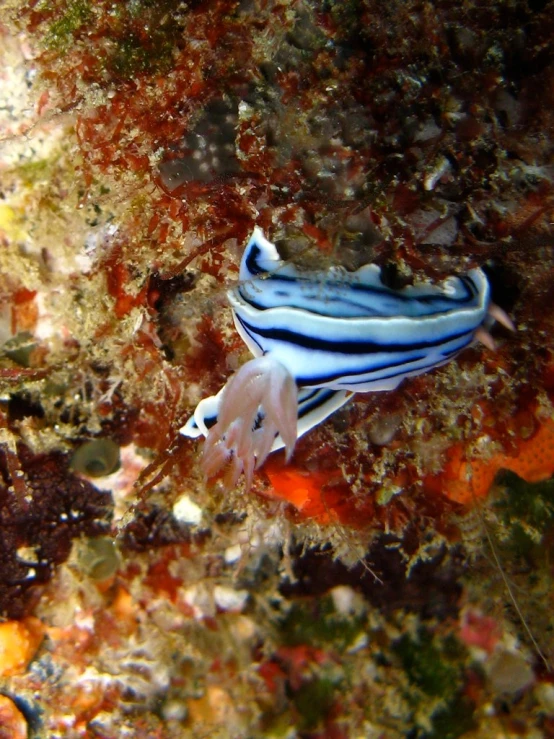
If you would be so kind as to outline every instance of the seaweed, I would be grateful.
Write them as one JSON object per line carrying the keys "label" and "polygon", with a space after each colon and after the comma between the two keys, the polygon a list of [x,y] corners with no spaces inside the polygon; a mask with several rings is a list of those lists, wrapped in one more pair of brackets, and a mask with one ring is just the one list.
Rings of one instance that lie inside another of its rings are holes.
{"label": "seaweed", "polygon": [[[70,553],[73,540],[81,535],[96,536],[109,532],[112,513],[112,499],[110,493],[100,491],[88,482],[74,475],[69,468],[69,457],[63,453],[33,454],[29,448],[20,444],[17,448],[18,469],[7,459],[12,452],[0,448],[0,556],[3,562],[0,578],[0,613],[6,618],[19,618],[32,612],[42,588],[52,577],[57,566],[66,560]],[[24,487],[19,493],[14,485],[15,474]]]}

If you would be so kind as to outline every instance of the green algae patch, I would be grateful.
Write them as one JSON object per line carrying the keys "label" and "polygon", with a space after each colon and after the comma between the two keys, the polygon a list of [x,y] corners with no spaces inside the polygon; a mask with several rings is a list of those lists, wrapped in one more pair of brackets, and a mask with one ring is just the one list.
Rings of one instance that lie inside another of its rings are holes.
{"label": "green algae patch", "polygon": [[293,698],[294,705],[298,711],[300,719],[298,727],[302,730],[309,730],[314,728],[325,718],[332,706],[337,686],[334,681],[324,676],[306,682],[294,693]]}
{"label": "green algae patch", "polygon": [[421,739],[455,739],[475,727],[474,706],[463,694],[465,679],[464,668],[467,652],[463,645],[451,634],[442,640],[435,636],[422,626],[415,636],[406,633],[392,645],[392,651],[399,659],[407,677],[410,688],[406,697],[408,701],[418,712],[422,709],[429,714],[430,728],[422,728]]}
{"label": "green algae patch", "polygon": [[554,523],[554,479],[530,484],[513,473],[506,471],[501,474],[498,481],[505,493],[494,505],[494,509],[499,517],[503,529],[497,533],[503,545],[513,555],[527,559],[542,558],[545,554],[543,546],[545,536],[551,529]]}
{"label": "green algae patch", "polygon": [[425,732],[421,735],[421,739],[456,739],[462,736],[467,732],[477,728],[477,723],[474,717],[474,707],[469,700],[460,695],[458,695],[444,707],[439,709],[433,714],[431,731]]}
{"label": "green algae patch", "polygon": [[455,665],[450,663],[445,657],[444,650],[439,648],[434,642],[432,634],[424,629],[420,629],[416,638],[406,633],[393,646],[393,650],[399,658],[410,682],[428,696],[447,699],[460,687],[460,669]]}
{"label": "green algae patch", "polygon": [[46,46],[54,50],[62,51],[89,34],[100,40],[100,53],[97,58],[103,68],[118,80],[129,80],[137,75],[157,73],[170,68],[173,51],[180,35],[179,12],[180,4],[169,1],[154,4],[146,1],[118,3],[112,6],[100,4],[93,9],[89,3],[77,0],[57,10],[57,17],[50,24],[46,39]]}
{"label": "green algae patch", "polygon": [[[59,17],[52,21],[49,27],[45,42],[48,48],[58,51],[65,51],[73,42],[75,35],[79,33],[85,25],[89,24],[93,15],[91,4],[83,0],[77,0],[74,2],[70,2],[59,8]],[[45,8],[51,5],[50,3],[44,3]]]}
{"label": "green algae patch", "polygon": [[324,597],[318,601],[307,603],[296,602],[279,621],[280,633],[284,643],[293,646],[307,644],[312,646],[327,647],[331,646],[341,652],[352,644],[363,629],[366,617],[354,616],[346,617],[336,612],[331,597]]}

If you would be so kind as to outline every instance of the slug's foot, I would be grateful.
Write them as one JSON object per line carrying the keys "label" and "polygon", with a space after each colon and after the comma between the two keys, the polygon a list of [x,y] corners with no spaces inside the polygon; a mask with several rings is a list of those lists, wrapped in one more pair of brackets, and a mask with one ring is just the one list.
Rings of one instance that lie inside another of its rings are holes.
{"label": "slug's foot", "polygon": [[209,431],[206,438],[202,464],[204,474],[208,479],[219,473],[224,467],[228,467],[223,479],[227,490],[236,485],[241,474],[245,474],[246,488],[250,487],[255,469],[261,466],[270,452],[276,437],[279,433],[286,448],[287,462],[292,454],[297,436],[297,387],[293,378],[284,366],[267,355],[246,362],[229,380],[223,391],[216,424]]}

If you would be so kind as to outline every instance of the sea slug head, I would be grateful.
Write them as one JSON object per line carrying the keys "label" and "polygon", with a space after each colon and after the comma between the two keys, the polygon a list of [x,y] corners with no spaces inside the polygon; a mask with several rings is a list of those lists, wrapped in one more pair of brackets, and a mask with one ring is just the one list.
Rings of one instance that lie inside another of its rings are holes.
{"label": "sea slug head", "polygon": [[261,466],[270,452],[278,433],[283,439],[288,460],[292,454],[297,436],[297,387],[293,378],[284,366],[267,354],[247,362],[231,377],[223,391],[217,421],[209,430],[205,443],[202,466],[205,477],[211,478],[227,467],[223,480],[226,488],[231,490],[236,484],[242,472],[245,476],[247,490],[251,484],[254,470]]}

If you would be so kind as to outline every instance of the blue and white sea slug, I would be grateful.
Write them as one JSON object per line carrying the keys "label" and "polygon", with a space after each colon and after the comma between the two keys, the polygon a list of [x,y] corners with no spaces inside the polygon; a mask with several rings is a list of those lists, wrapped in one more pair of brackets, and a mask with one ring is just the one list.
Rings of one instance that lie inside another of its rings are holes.
{"label": "blue and white sea slug", "polygon": [[355,392],[394,390],[407,377],[418,375],[445,363],[477,339],[493,349],[494,344],[486,328],[495,319],[513,329],[509,317],[490,301],[490,286],[482,269],[474,269],[463,276],[452,276],[437,285],[425,282],[395,290],[383,284],[379,266],[367,264],[351,274],[336,266],[324,271],[308,272],[282,260],[276,248],[256,226],[241,260],[239,284],[228,293],[236,328],[255,357],[240,368],[217,395],[202,400],[180,433],[189,437],[206,436],[203,461],[203,472],[210,478],[228,464],[225,485],[233,487],[243,471],[249,487],[253,474],[270,452],[286,446],[288,461],[297,439],[347,402]]}

